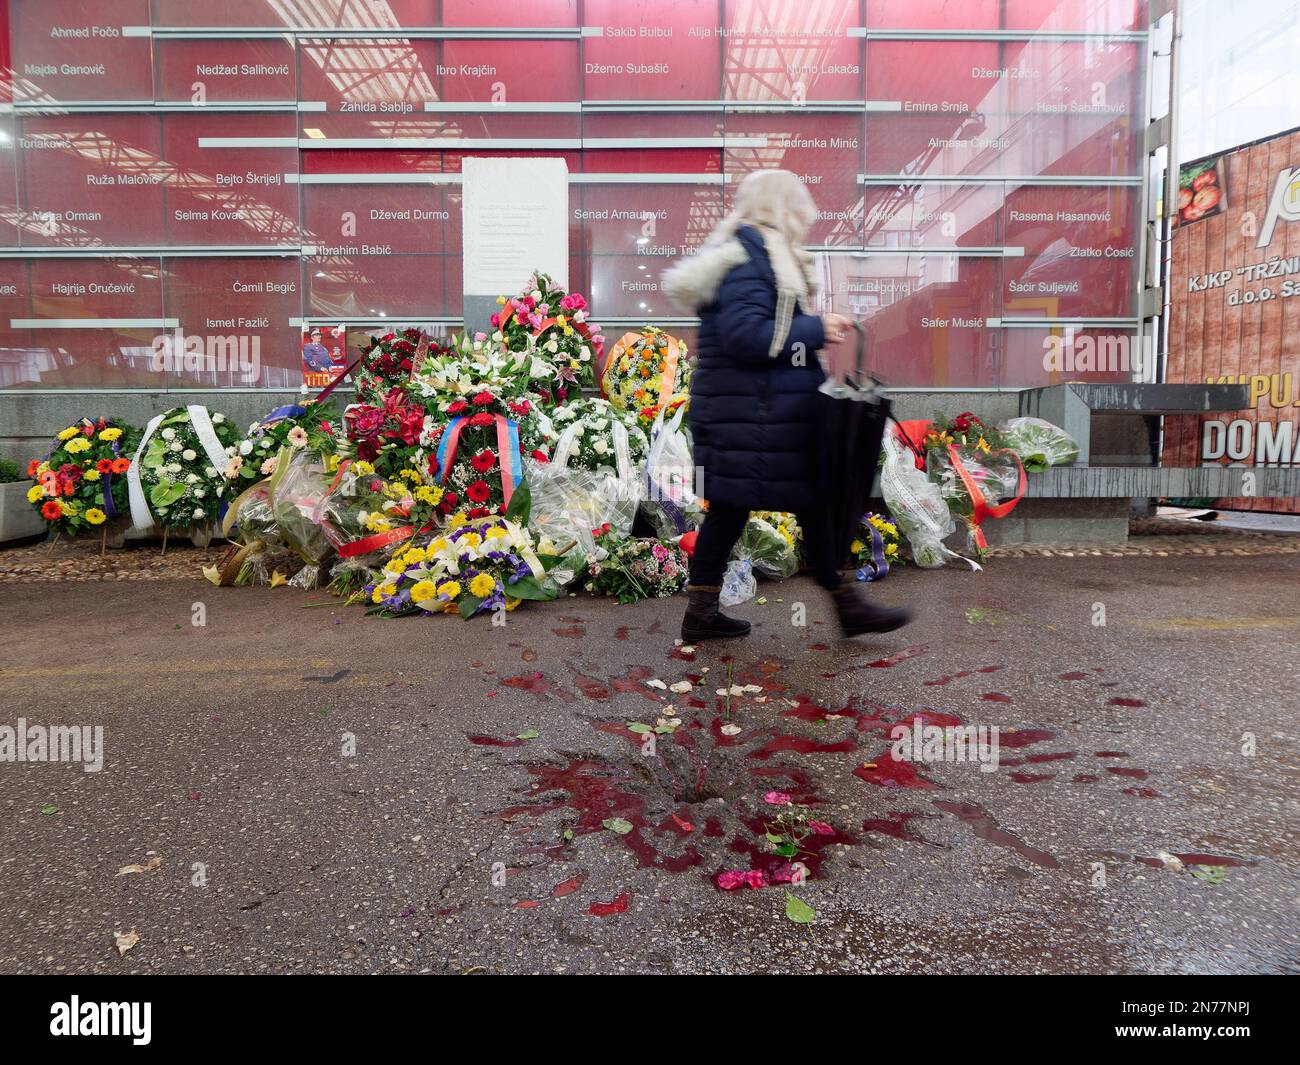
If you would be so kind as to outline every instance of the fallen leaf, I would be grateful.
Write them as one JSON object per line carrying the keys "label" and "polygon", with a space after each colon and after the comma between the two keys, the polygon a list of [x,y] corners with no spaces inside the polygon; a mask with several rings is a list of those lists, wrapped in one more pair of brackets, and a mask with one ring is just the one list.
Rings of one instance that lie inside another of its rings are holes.
{"label": "fallen leaf", "polygon": [[647,686],[663,690],[667,688],[666,683],[660,679],[656,678],[645,680]]}
{"label": "fallen leaf", "polygon": [[117,875],[141,874],[146,871],[144,866],[137,864],[131,864],[120,868]]}
{"label": "fallen leaf", "polygon": [[622,818],[609,818],[602,821],[602,826],[608,830],[620,835],[625,835],[631,832],[634,826],[628,821]]}
{"label": "fallen leaf", "polygon": [[683,680],[674,683],[669,687],[672,692],[680,694],[692,691],[694,686],[689,680]]}
{"label": "fallen leaf", "polygon": [[219,567],[215,566],[203,566],[202,570],[204,577],[214,585],[220,586],[221,582],[221,571]]}
{"label": "fallen leaf", "polygon": [[1165,868],[1181,872],[1184,868],[1184,863],[1176,856],[1166,850],[1162,850],[1157,852],[1156,856],[1162,863]]}
{"label": "fallen leaf", "polygon": [[787,890],[784,895],[786,899],[785,914],[791,922],[806,924],[811,923],[816,915],[816,911],[809,905]]}
{"label": "fallen leaf", "polygon": [[523,740],[529,740],[538,738],[540,734],[537,730],[528,730],[516,735],[515,738]]}
{"label": "fallen leaf", "polygon": [[281,571],[276,570],[271,573],[269,584],[272,589],[287,583],[287,577]]}
{"label": "fallen leaf", "polygon": [[47,804],[40,807],[40,812],[44,815],[50,815],[58,813],[60,809],[55,805],[51,804]]}
{"label": "fallen leaf", "polygon": [[723,735],[728,736],[733,736],[739,734],[742,730],[740,726],[734,723],[728,723],[721,726],[720,730]]}
{"label": "fallen leaf", "polygon": [[139,940],[139,937],[135,930],[128,933],[115,932],[115,945],[120,957],[124,955],[129,951],[135,947]]}

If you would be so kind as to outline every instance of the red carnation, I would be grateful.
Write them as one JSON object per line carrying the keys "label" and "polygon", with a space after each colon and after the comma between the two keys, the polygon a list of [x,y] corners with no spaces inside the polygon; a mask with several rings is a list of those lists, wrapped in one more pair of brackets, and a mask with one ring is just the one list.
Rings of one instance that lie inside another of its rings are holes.
{"label": "red carnation", "polygon": [[484,391],[474,396],[472,401],[475,406],[486,406],[490,405],[495,401],[495,397],[489,392]]}
{"label": "red carnation", "polygon": [[454,416],[461,414],[468,409],[468,404],[462,400],[458,400],[448,405],[448,413]]}
{"label": "red carnation", "polygon": [[528,414],[531,408],[530,403],[526,400],[509,404],[509,410],[517,416],[521,417]]}
{"label": "red carnation", "polygon": [[485,412],[480,412],[469,417],[469,424],[474,427],[483,427],[492,425],[494,421],[494,417],[491,413]]}
{"label": "red carnation", "polygon": [[531,452],[532,458],[539,462],[545,463],[549,461],[549,458],[545,451],[538,449]]}
{"label": "red carnation", "polygon": [[428,459],[427,464],[427,469],[430,477],[438,477],[440,466],[436,455],[431,454]]}
{"label": "red carnation", "polygon": [[475,455],[471,460],[471,464],[479,473],[486,473],[496,464],[497,456],[495,452],[489,449],[484,449]]}
{"label": "red carnation", "polygon": [[491,513],[489,509],[485,507],[474,507],[467,512],[467,516],[471,519],[476,519],[488,516]]}
{"label": "red carnation", "polygon": [[476,503],[481,503],[485,502],[490,498],[491,492],[490,488],[486,481],[479,479],[469,484],[466,489],[466,493],[469,499]]}

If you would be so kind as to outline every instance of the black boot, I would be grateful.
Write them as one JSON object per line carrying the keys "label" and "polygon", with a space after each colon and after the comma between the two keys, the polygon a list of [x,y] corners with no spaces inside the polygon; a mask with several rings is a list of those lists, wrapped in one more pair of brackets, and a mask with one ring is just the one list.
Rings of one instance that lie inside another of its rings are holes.
{"label": "black boot", "polygon": [[843,636],[851,637],[867,633],[882,633],[892,631],[908,624],[912,619],[912,613],[908,609],[883,606],[874,603],[854,584],[844,584],[830,590]]}
{"label": "black boot", "polygon": [[743,620],[730,618],[719,611],[719,586],[688,585],[689,599],[681,630],[681,638],[687,644],[695,644],[703,640],[735,638],[747,635],[751,629],[750,623]]}

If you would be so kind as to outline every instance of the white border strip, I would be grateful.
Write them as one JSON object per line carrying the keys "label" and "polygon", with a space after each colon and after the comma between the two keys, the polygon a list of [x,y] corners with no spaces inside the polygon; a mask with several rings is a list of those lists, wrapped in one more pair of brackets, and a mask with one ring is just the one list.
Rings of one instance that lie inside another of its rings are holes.
{"label": "white border strip", "polygon": [[914,29],[884,29],[858,26],[848,28],[846,35],[851,38],[891,40],[1012,41],[1145,41],[1148,35],[1147,30],[1127,30],[1105,31],[974,29],[966,30]]}
{"label": "white border strip", "polygon": [[956,246],[898,247],[851,247],[839,245],[808,246],[810,252],[861,258],[888,257],[909,257],[931,255],[940,255],[962,257],[1015,258],[1025,256],[1025,248],[1018,246]]}
{"label": "white border strip", "polygon": [[603,35],[586,27],[423,27],[275,26],[207,27],[130,25],[122,27],[122,37],[166,39],[256,39],[284,37],[303,37],[315,39],[373,39],[397,41],[412,39],[535,39],[539,40],[572,39]]}
{"label": "white border strip", "polygon": [[1030,329],[1035,328],[1053,328],[1069,326],[1076,326],[1088,328],[1117,328],[1129,330],[1135,330],[1141,327],[1142,318],[1084,317],[990,317],[985,320],[988,328]]}
{"label": "white border strip", "polygon": [[97,245],[82,247],[0,247],[0,259],[24,258],[29,259],[56,258],[103,258],[210,257],[214,258],[299,257],[308,250],[301,245],[249,246],[225,245],[199,246],[191,245],[107,246]]}
{"label": "white border strip", "polygon": [[498,139],[464,138],[378,137],[374,138],[312,138],[290,139],[288,145],[303,149],[427,149],[449,151],[498,150],[581,150],[584,142],[579,138],[504,138]]}
{"label": "white border strip", "polygon": [[201,148],[299,148],[301,141],[296,137],[198,137],[197,146]]}
{"label": "white border strip", "polygon": [[[423,106],[424,113],[580,113],[584,106],[580,101],[568,102],[548,102],[532,101],[491,103],[446,101],[426,101]],[[392,117],[387,113],[381,113],[379,117]],[[366,112],[367,116],[375,112]]]}
{"label": "white border strip", "polygon": [[180,324],[178,318],[21,318],[10,320],[10,328],[31,330],[50,329],[88,329],[177,328]]}
{"label": "white border strip", "polygon": [[1094,186],[1142,185],[1142,176],[1070,175],[998,175],[976,174],[972,175],[896,174],[857,174],[857,185],[906,186],[920,184],[987,185],[1007,184],[1034,185]]}
{"label": "white border strip", "polygon": [[[285,184],[314,185],[421,185],[442,186],[462,184],[463,175],[459,172],[433,173],[315,173],[310,174],[286,173],[284,177]],[[595,172],[591,173],[569,173],[568,178],[569,184],[647,184],[722,185],[731,183],[731,175],[724,173],[645,173]]]}

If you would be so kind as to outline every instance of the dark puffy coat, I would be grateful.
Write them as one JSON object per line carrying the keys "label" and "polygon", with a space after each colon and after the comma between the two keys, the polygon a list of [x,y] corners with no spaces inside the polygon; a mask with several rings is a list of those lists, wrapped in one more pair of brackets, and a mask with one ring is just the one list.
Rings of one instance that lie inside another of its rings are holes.
{"label": "dark puffy coat", "polygon": [[[702,472],[701,494],[712,504],[753,509],[792,511],[808,505],[812,498],[812,456],[817,405],[816,393],[825,376],[815,352],[825,344],[821,318],[796,307],[783,351],[770,358],[777,308],[777,284],[761,233],[746,225],[736,235],[749,255],[749,260],[728,270],[712,303],[702,308],[688,418],[694,442],[694,463]],[[802,345],[801,359],[794,358],[795,345]]]}

